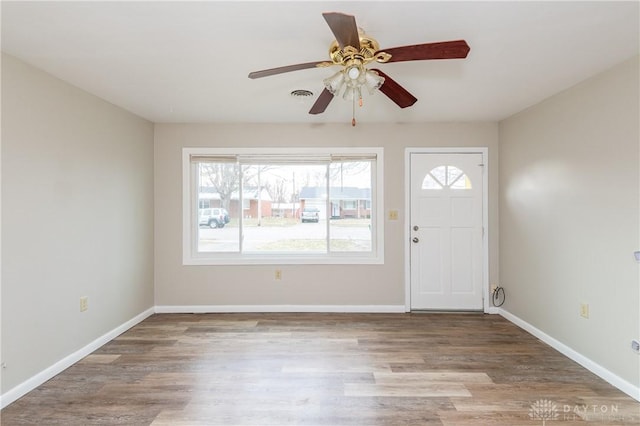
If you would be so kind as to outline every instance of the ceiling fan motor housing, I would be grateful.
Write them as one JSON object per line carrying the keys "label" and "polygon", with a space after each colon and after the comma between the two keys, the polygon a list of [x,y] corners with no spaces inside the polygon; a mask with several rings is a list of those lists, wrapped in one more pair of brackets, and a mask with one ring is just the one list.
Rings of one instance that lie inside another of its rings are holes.
{"label": "ceiling fan motor housing", "polygon": [[380,62],[379,55],[375,55],[379,50],[379,44],[376,40],[369,36],[361,34],[359,39],[360,43],[360,50],[353,46],[345,46],[342,50],[337,41],[333,41],[329,49],[329,55],[333,63],[337,65],[349,66],[355,63],[363,65],[376,60]]}

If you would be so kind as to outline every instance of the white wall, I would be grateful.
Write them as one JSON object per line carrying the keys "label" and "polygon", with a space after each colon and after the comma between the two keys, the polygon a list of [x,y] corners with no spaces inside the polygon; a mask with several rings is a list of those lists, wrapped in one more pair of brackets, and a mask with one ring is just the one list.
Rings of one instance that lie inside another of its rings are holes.
{"label": "white wall", "polygon": [[[404,151],[406,147],[441,147],[461,146],[488,147],[490,159],[489,223],[493,237],[490,242],[490,277],[497,282],[497,145],[498,128],[496,123],[408,124],[375,124],[363,123],[352,129],[346,118],[345,124],[309,125],[301,124],[253,124],[233,125],[197,124],[155,124],[155,301],[158,306],[190,305],[404,305],[404,225],[403,220],[404,194]],[[273,280],[275,266],[182,266],[182,189],[181,148],[198,146],[224,147],[287,146],[306,147],[329,146],[384,146],[385,170],[384,194],[385,212],[396,208],[400,213],[400,221],[385,221],[385,265],[291,265],[279,267],[283,273],[281,282]]]}
{"label": "white wall", "polygon": [[[636,387],[640,386],[640,357],[629,349],[631,340],[640,338],[640,269],[633,256],[633,250],[640,250],[639,118],[638,57],[582,83],[500,123],[500,280],[506,291],[506,310]],[[589,303],[590,319],[580,318],[580,303]]]}
{"label": "white wall", "polygon": [[[2,55],[2,362],[7,363],[2,375],[2,394],[153,306],[153,124],[65,83],[10,56]],[[89,296],[89,310],[83,313],[78,310],[80,296]]]}

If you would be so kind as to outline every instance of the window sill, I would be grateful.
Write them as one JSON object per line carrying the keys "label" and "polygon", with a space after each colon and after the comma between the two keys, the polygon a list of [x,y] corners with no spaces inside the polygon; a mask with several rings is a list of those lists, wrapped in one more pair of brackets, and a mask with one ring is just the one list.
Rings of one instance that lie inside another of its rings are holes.
{"label": "window sill", "polygon": [[275,254],[272,256],[262,254],[254,256],[249,255],[237,256],[225,256],[221,253],[214,256],[186,257],[183,260],[183,266],[247,265],[297,265],[314,264],[341,265],[354,264],[352,265],[365,264],[384,264],[384,255],[375,256],[349,255],[345,253],[322,256],[304,255],[289,255]]}

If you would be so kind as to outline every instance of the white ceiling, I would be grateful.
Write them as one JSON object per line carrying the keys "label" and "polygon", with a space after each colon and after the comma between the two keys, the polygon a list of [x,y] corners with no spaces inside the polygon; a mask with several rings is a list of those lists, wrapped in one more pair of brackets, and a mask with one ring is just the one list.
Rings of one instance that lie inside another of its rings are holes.
{"label": "white ceiling", "polygon": [[[378,66],[419,99],[413,107],[400,109],[380,92],[367,97],[355,114],[360,122],[493,121],[503,119],[639,53],[639,2],[616,2],[407,2],[387,1],[327,2],[173,2],[157,1],[129,2],[2,2],[2,50],[106,100],[154,122],[351,122],[351,103],[335,98],[325,113],[314,117],[307,112],[323,88],[322,81],[338,68],[305,70],[253,80],[246,77],[250,71],[328,59],[328,48],[334,37],[320,13],[338,11],[355,15],[359,26],[379,41],[382,48],[465,38],[472,50],[466,60],[424,61],[383,64]],[[296,88],[314,91],[314,99],[295,99],[288,94]]]}

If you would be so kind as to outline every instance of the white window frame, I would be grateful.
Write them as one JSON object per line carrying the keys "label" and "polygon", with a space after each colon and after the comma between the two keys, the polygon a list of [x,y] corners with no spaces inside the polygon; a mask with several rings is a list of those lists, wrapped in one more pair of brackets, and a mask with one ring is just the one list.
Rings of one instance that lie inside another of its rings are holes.
{"label": "white window frame", "polygon": [[[182,149],[183,195],[182,199],[183,215],[182,223],[183,249],[183,265],[247,265],[270,264],[384,264],[384,198],[383,189],[384,165],[383,148],[379,147],[288,148],[194,148],[188,147]],[[375,167],[372,168],[372,186],[371,190],[372,222],[371,226],[374,231],[371,252],[287,253],[227,253],[223,252],[203,253],[197,251],[198,220],[197,215],[197,187],[193,182],[197,182],[196,169],[191,160],[191,156],[258,155],[291,155],[293,154],[302,156],[317,155],[362,155],[371,154],[376,156]]]}

